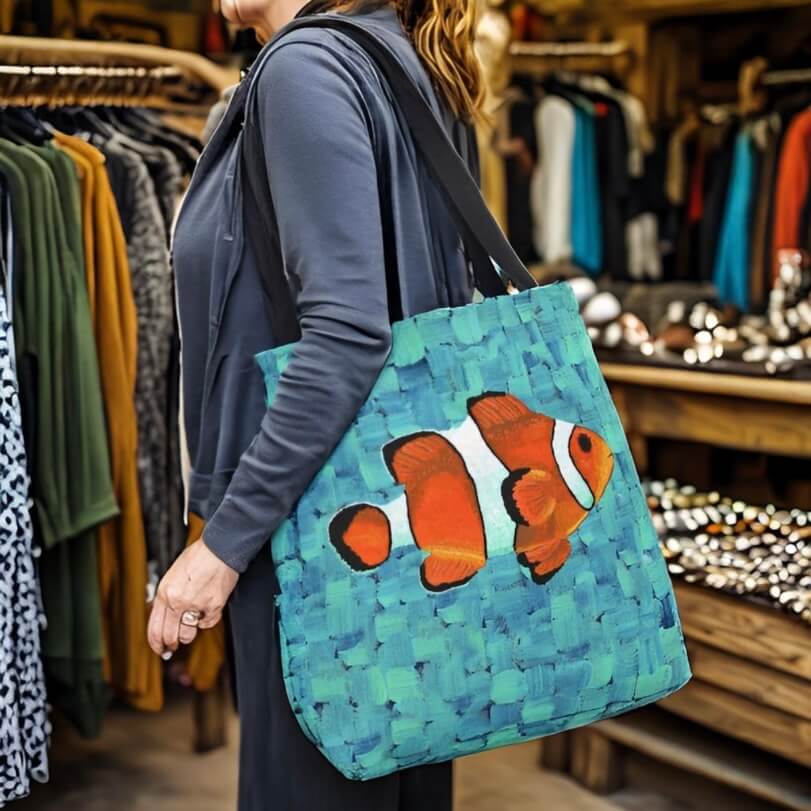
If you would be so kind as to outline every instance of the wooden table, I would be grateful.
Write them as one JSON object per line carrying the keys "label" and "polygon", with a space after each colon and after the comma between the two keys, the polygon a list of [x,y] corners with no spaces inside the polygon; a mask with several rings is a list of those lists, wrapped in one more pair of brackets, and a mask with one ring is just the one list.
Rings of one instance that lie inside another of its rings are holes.
{"label": "wooden table", "polygon": [[[622,755],[628,748],[796,811],[811,811],[811,627],[773,609],[698,587],[677,583],[676,592],[695,679],[683,690],[652,708],[543,741],[542,765],[569,772],[596,792],[618,789],[623,779]],[[654,438],[700,442],[716,446],[811,459],[811,383],[730,376],[687,371],[607,364],[602,367],[641,470],[648,466],[647,442]]]}

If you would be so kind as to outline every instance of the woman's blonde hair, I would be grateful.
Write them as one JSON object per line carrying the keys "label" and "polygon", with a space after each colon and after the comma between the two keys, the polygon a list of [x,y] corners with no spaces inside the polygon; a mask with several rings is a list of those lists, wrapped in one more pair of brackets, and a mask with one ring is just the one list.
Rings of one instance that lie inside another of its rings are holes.
{"label": "woman's blonde hair", "polygon": [[419,56],[455,114],[469,122],[480,117],[485,94],[484,82],[478,58],[474,50],[474,40],[478,15],[477,0],[312,0],[304,9],[305,14],[332,11],[359,13],[390,5],[395,8]]}

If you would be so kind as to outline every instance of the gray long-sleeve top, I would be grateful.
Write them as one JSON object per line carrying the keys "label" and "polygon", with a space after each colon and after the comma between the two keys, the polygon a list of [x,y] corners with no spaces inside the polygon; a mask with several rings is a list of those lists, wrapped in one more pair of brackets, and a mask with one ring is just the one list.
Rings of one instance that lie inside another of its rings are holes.
{"label": "gray long-sleeve top", "polygon": [[[185,423],[194,469],[190,507],[208,520],[203,537],[214,553],[239,572],[245,570],[292,508],[346,431],[375,382],[390,350],[390,284],[396,284],[405,317],[443,306],[458,306],[470,301],[473,287],[458,235],[440,193],[419,158],[405,122],[398,116],[367,57],[340,33],[307,28],[270,44],[251,80],[248,126],[260,127],[276,218],[268,227],[277,229],[284,269],[293,290],[302,336],[270,407],[264,408],[261,378],[251,356],[272,345],[258,266],[242,231],[239,122],[226,115],[196,173],[177,226],[174,249],[183,349]],[[475,167],[475,146],[470,129],[454,121],[438,97],[392,10],[385,9],[355,18],[380,36],[406,65],[465,158]]]}

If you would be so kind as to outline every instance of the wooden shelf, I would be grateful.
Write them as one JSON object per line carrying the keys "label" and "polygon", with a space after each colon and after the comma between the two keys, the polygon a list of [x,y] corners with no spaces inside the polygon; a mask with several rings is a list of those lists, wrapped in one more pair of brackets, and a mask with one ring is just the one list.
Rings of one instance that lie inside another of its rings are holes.
{"label": "wooden shelf", "polygon": [[788,381],[777,379],[751,377],[683,370],[658,368],[649,366],[605,363],[601,367],[608,382],[623,383],[650,387],[742,398],[749,400],[761,400],[791,404],[811,405],[811,382]]}
{"label": "wooden shelf", "polygon": [[677,715],[704,726],[777,755],[805,767],[811,767],[811,722],[782,711],[760,705],[729,690],[715,687],[695,679],[683,690],[660,702],[660,706]]}
{"label": "wooden shelf", "polygon": [[738,744],[721,735],[711,732],[689,722],[680,720],[657,708],[648,708],[627,716],[602,722],[593,727],[593,732],[619,745],[642,753],[659,761],[693,774],[699,775],[766,801],[794,811],[811,811],[811,783],[805,770],[795,767],[745,744]]}
{"label": "wooden shelf", "polygon": [[811,383],[735,376],[617,364],[605,364],[602,368],[611,390],[640,470],[647,470],[647,441],[651,438],[671,439],[764,453],[811,458],[811,420],[808,415],[811,404]]}
{"label": "wooden shelf", "polygon": [[602,19],[620,17],[653,18],[765,11],[808,5],[808,0],[613,0],[535,0],[529,0],[530,4],[541,13],[546,15],[577,14],[582,17],[598,18]]}
{"label": "wooden shelf", "polygon": [[693,585],[677,583],[675,590],[685,636],[702,644],[767,667],[773,672],[778,671],[811,683],[811,628],[803,623],[773,609]]}

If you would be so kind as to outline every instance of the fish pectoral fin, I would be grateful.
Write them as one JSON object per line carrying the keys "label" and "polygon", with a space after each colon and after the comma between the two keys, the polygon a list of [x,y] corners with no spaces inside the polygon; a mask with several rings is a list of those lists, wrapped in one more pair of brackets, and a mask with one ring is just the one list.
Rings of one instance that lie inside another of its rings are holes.
{"label": "fish pectoral fin", "polygon": [[550,485],[553,480],[550,472],[539,469],[522,469],[514,472],[506,478],[502,486],[502,494],[507,511],[516,524],[528,526],[538,526],[544,523],[551,517],[556,505],[556,499],[550,495]]}
{"label": "fish pectoral fin", "polygon": [[563,566],[571,555],[572,547],[568,538],[558,539],[550,539],[540,530],[534,528],[519,526],[516,531],[515,546],[519,563],[529,569],[533,580],[537,584],[542,585],[549,581]]}

